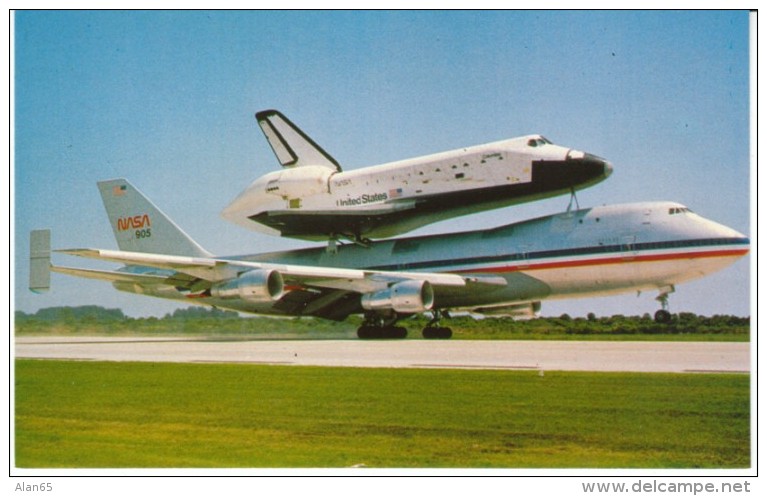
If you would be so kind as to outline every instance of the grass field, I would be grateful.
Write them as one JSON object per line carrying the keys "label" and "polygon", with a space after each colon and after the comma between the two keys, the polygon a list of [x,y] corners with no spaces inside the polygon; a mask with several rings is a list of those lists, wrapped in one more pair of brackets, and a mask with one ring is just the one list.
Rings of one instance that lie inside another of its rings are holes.
{"label": "grass field", "polygon": [[749,376],[737,375],[640,374],[548,372],[542,377],[536,372],[325,368],[216,364],[117,363],[17,360],[15,366],[15,457],[17,467],[351,467],[416,467],[589,468],[593,467],[744,468],[750,466]]}

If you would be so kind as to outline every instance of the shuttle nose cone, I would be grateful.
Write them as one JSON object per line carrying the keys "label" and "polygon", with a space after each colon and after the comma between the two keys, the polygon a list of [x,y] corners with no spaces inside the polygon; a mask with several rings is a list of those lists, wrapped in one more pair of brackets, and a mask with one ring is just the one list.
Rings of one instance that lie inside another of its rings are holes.
{"label": "shuttle nose cone", "polygon": [[613,171],[613,167],[611,163],[607,161],[604,161],[604,175],[605,177],[609,177],[612,173]]}
{"label": "shuttle nose cone", "polygon": [[611,163],[602,158],[592,154],[574,150],[570,150],[563,160],[544,160],[533,162],[533,181],[538,188],[550,192],[574,189],[578,190],[601,182],[611,175],[613,168]]}
{"label": "shuttle nose cone", "polygon": [[612,164],[608,161],[602,158],[592,154],[588,153],[584,153],[581,160],[584,166],[601,172],[603,178],[607,178],[612,174],[613,170]]}

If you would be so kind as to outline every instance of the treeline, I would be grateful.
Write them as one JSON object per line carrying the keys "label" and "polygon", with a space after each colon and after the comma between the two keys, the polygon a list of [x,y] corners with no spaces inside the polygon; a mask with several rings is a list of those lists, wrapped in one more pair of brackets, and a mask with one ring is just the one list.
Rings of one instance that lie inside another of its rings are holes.
{"label": "treeline", "polygon": [[564,314],[558,317],[547,317],[524,320],[516,320],[505,318],[476,320],[470,317],[456,318],[446,322],[457,334],[476,334],[477,338],[512,337],[523,337],[531,339],[540,339],[569,337],[575,339],[590,337],[628,339],[634,337],[687,336],[720,335],[747,341],[750,331],[750,318],[727,315],[701,316],[696,314],[683,312],[672,316],[671,322],[664,324],[656,323],[650,315],[636,316],[617,315],[601,317],[590,314],[586,318],[574,317]]}
{"label": "treeline", "polygon": [[[31,315],[21,311],[15,311],[15,335],[51,334],[114,335],[170,335],[179,334],[209,336],[227,336],[272,335],[276,337],[305,336],[332,338],[354,337],[362,319],[354,315],[342,323],[310,318],[244,317],[235,312],[205,307],[191,307],[177,310],[162,317],[128,317],[119,309],[109,309],[98,306],[45,308]],[[684,312],[674,315],[669,324],[657,324],[650,315],[630,316],[619,315],[600,317],[590,314],[585,318],[564,315],[524,320],[514,320],[510,318],[486,318],[478,319],[465,315],[443,320],[442,325],[452,327],[455,338],[478,339],[661,339],[699,338],[706,336],[710,339],[749,340],[750,318],[727,315],[702,316]],[[417,337],[430,319],[424,315],[419,315],[401,322],[409,331],[410,336]]]}
{"label": "treeline", "polygon": [[169,335],[177,334],[200,335],[237,335],[257,333],[262,334],[304,334],[317,331],[326,332],[337,337],[356,330],[355,324],[350,322],[340,323],[312,319],[256,317],[242,317],[237,312],[205,307],[193,307],[178,309],[161,317],[128,317],[119,309],[108,309],[98,306],[81,306],[77,307],[55,307],[42,309],[33,314],[29,314],[22,311],[15,311],[15,335],[50,334],[115,335]]}
{"label": "treeline", "polygon": [[[22,311],[16,311],[15,316],[17,321],[33,320],[50,322],[55,321],[95,321],[106,323],[124,320],[144,320],[136,319],[126,316],[121,309],[110,309],[94,305],[73,307],[53,307],[41,309],[33,314],[28,314]],[[216,308],[193,307],[178,309],[171,314],[167,314],[161,319],[165,320],[180,319],[223,319],[240,318],[238,312],[221,310]]]}

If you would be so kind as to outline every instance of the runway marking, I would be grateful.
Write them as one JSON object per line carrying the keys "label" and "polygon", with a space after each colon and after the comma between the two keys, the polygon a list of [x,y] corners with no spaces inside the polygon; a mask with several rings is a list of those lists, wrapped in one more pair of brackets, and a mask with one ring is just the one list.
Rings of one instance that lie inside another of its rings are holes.
{"label": "runway marking", "polygon": [[152,344],[175,343],[208,342],[207,340],[185,339],[172,339],[154,338],[144,339],[116,338],[112,340],[83,340],[61,341],[50,341],[44,340],[37,342],[33,342],[23,341],[25,345],[37,346],[52,345],[81,345],[102,344],[111,345],[120,343],[129,344]]}
{"label": "runway marking", "polygon": [[104,361],[97,358],[86,358],[88,357],[80,358],[76,357],[72,358],[46,357],[22,357],[26,360],[37,360],[44,361],[48,360],[59,361],[73,361],[77,362],[84,361],[84,362],[91,361]]}
{"label": "runway marking", "polygon": [[539,370],[540,366],[530,366],[522,365],[518,366],[512,365],[494,365],[490,364],[488,365],[450,364],[417,364],[410,364],[409,367],[422,368],[449,368],[472,369],[490,369],[535,370]]}
{"label": "runway marking", "polygon": [[270,365],[292,365],[298,362],[284,361],[269,361],[247,360],[191,360],[190,363],[201,363],[224,364],[247,364]]}
{"label": "runway marking", "polygon": [[726,374],[748,374],[751,373],[747,370],[728,370],[722,369],[718,370],[714,369],[686,369],[682,371],[685,373],[702,373],[707,374],[711,373]]}

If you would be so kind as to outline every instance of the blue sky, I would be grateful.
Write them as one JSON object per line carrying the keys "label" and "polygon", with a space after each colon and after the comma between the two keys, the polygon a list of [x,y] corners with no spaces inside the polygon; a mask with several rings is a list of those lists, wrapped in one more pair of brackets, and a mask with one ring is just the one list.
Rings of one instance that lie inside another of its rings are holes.
{"label": "blue sky", "polygon": [[[614,162],[614,174],[606,181],[577,195],[581,206],[649,200],[677,200],[704,216],[749,235],[749,25],[746,11],[642,12],[535,11],[465,12],[141,12],[33,11],[15,13],[15,307],[28,312],[47,306],[95,304],[123,308],[128,315],[163,315],[179,307],[172,302],[119,293],[106,283],[53,274],[53,289],[40,296],[26,290],[29,229],[52,227],[54,247],[116,247],[94,182],[125,176],[208,250],[221,255],[291,249],[308,243],[261,235],[224,222],[218,212],[253,179],[279,167],[252,115],[265,108],[280,109],[349,169],[532,133],[541,133],[556,143],[594,153]],[[722,272],[678,287],[670,302],[672,311],[749,315],[749,256]],[[569,199],[562,197],[432,225],[415,234],[449,232],[499,225],[564,210]],[[544,302],[543,315],[638,314],[657,310],[653,293],[597,299]],[[80,259],[55,258],[63,265],[83,264]]]}

